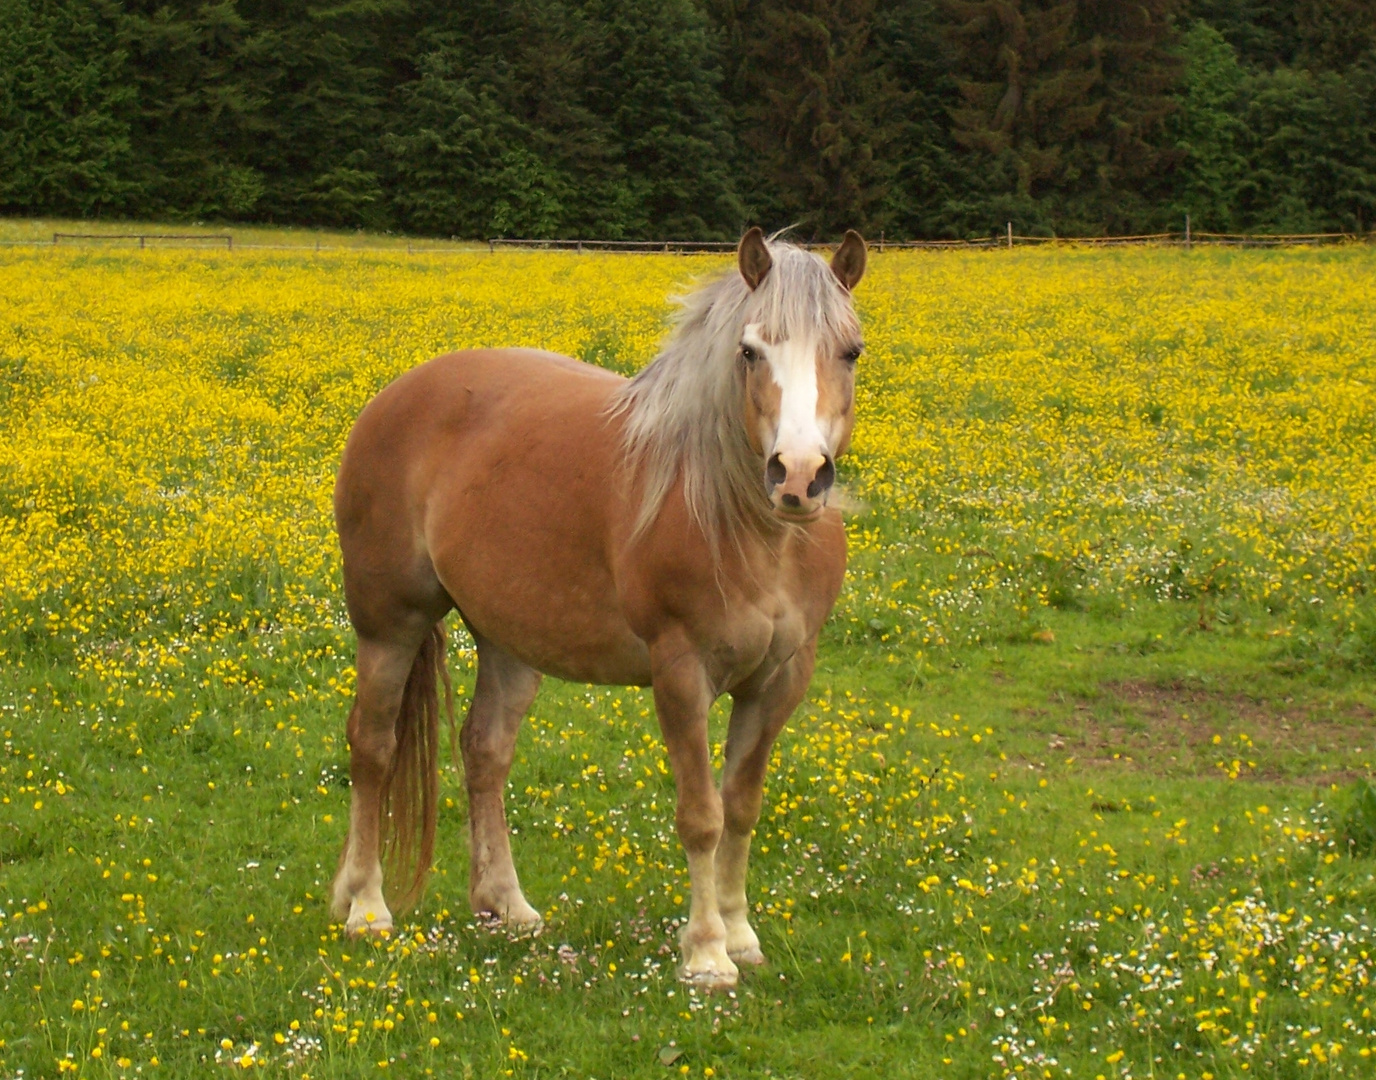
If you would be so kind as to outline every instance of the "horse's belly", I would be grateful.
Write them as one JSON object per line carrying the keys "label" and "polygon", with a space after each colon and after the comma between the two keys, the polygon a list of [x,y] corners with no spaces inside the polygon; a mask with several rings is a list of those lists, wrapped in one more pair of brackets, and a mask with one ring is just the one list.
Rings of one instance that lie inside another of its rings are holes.
{"label": "horse's belly", "polygon": [[467,622],[479,634],[543,673],[570,680],[610,684],[641,685],[649,683],[649,660],[647,646],[632,632],[619,608],[610,573],[602,563],[597,546],[570,521],[565,529],[538,530],[514,510],[506,516],[485,516],[469,521],[452,520],[443,540],[431,546],[437,575]]}
{"label": "horse's belly", "polygon": [[537,639],[527,638],[524,642],[533,646],[528,653],[513,651],[524,662],[546,674],[569,681],[618,686],[648,686],[652,682],[648,649],[637,639],[629,642],[586,650],[540,650]]}
{"label": "horse's belly", "polygon": [[465,619],[483,636],[542,673],[571,681],[616,685],[647,685],[651,682],[649,653],[645,643],[635,636],[618,612],[578,594],[557,587],[541,593],[524,583],[508,592],[497,593],[459,588],[454,598]]}

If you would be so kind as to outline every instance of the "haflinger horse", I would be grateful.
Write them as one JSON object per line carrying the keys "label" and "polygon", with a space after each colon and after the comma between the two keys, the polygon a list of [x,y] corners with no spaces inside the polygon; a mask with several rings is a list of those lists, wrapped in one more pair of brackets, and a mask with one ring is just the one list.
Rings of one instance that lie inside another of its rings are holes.
{"label": "haflinger horse", "polygon": [[[455,608],[477,644],[477,684],[459,737],[469,803],[471,907],[517,928],[536,929],[542,918],[522,893],[510,850],[503,798],[519,726],[545,674],[583,683],[650,686],[677,789],[676,823],[690,872],[691,898],[679,977],[706,988],[731,988],[742,964],[763,964],[759,941],[747,918],[746,867],[772,744],[808,688],[820,630],[842,587],[847,547],[841,512],[827,501],[854,422],[854,378],[863,341],[850,298],[867,265],[864,240],[851,230],[828,262],[754,228],[739,242],[736,271],[688,296],[675,329],[660,354],[632,380],[553,353],[513,348],[473,350],[442,356],[401,375],[364,408],[348,438],[334,494],[347,604],[358,637],[357,693],[348,724],[353,789],[349,832],[333,887],[334,912],[350,933],[387,932],[394,923],[383,893],[383,855],[398,906],[415,901],[431,863],[438,805],[439,677],[444,674],[442,619]],[[714,786],[708,711],[722,693],[733,697],[720,791]]]}

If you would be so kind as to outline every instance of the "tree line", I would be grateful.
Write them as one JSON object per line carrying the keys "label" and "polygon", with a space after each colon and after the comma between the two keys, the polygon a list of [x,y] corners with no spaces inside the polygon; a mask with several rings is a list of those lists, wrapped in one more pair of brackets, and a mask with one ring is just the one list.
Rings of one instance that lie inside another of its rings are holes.
{"label": "tree line", "polygon": [[1179,228],[1187,212],[1197,229],[1219,231],[1367,231],[1376,213],[1376,0],[534,0],[0,0],[0,213],[309,224],[464,237],[734,238],[747,222],[827,237],[848,226],[896,239],[987,236],[1011,219],[1024,234],[1087,235]]}

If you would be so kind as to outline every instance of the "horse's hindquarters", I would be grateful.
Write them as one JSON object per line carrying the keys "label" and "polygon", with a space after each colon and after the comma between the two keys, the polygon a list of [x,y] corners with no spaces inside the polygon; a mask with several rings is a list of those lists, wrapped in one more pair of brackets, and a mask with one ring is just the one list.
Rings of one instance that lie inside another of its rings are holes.
{"label": "horse's hindquarters", "polygon": [[[620,431],[606,418],[606,407],[621,378],[562,357],[522,350],[491,350],[444,356],[411,372],[386,390],[361,418],[345,460],[353,475],[382,474],[367,521],[371,539],[351,552],[340,515],[346,562],[366,563],[368,578],[404,579],[414,595],[427,577],[475,631],[539,671],[575,680],[627,684],[649,682],[648,654],[621,614],[611,567],[612,532],[619,510]],[[356,463],[366,446],[373,460],[367,465]]]}

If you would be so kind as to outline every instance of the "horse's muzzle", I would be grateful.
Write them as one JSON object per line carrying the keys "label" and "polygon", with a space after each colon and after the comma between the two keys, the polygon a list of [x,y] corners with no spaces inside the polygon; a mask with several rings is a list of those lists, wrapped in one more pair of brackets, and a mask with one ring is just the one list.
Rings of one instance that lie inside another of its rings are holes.
{"label": "horse's muzzle", "polygon": [[831,455],[811,454],[798,455],[774,453],[766,464],[766,482],[771,502],[777,515],[786,520],[810,520],[818,515],[825,506],[827,494],[835,481],[835,467]]}

